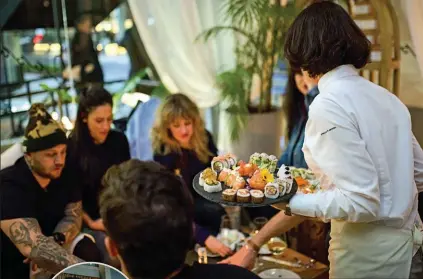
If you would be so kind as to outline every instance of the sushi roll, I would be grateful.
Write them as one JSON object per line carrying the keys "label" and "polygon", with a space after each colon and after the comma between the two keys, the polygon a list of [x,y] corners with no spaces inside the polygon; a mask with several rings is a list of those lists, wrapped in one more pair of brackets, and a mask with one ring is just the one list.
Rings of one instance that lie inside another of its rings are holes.
{"label": "sushi roll", "polygon": [[289,183],[285,180],[278,178],[274,181],[279,185],[279,196],[281,196],[285,195],[287,188],[287,184]]}
{"label": "sushi roll", "polygon": [[224,168],[219,174],[217,179],[219,179],[217,180],[223,183],[226,183],[226,181],[228,177],[231,172],[229,169]]}
{"label": "sushi roll", "polygon": [[222,187],[221,182],[218,181],[213,179],[207,178],[204,182],[204,190],[207,192],[211,193],[218,192],[222,191]]}
{"label": "sushi roll", "polygon": [[275,155],[270,155],[269,158],[270,161],[269,166],[269,171],[272,173],[274,173],[276,170],[278,160]]}
{"label": "sushi roll", "polygon": [[203,186],[204,188],[205,179],[208,178],[216,179],[217,177],[217,173],[212,170],[211,168],[207,168],[201,173],[199,181],[200,186]]}
{"label": "sushi roll", "polygon": [[251,177],[257,169],[257,166],[255,164],[249,163],[246,164],[243,162],[242,161],[239,167],[238,172],[240,175],[241,176],[247,177]]}
{"label": "sushi roll", "polygon": [[225,154],[225,158],[229,164],[229,168],[231,168],[236,167],[237,163],[237,159],[235,155],[231,154],[227,154],[226,156]]}
{"label": "sushi roll", "polygon": [[286,189],[286,194],[289,194],[291,191],[293,183],[294,182],[292,177],[291,176],[287,177],[284,181],[285,181]]}
{"label": "sushi roll", "polygon": [[258,190],[251,190],[250,192],[251,198],[251,202],[255,204],[259,204],[263,202],[264,200],[264,195],[262,191]]}
{"label": "sushi roll", "polygon": [[256,152],[257,153],[255,153],[250,156],[250,162],[251,164],[260,165],[261,161],[260,156],[260,154]]}
{"label": "sushi roll", "polygon": [[287,178],[287,177],[292,175],[291,172],[290,168],[288,166],[282,165],[278,171],[277,176],[282,179]]}
{"label": "sushi roll", "polygon": [[221,171],[225,168],[229,168],[229,166],[228,162],[225,158],[218,156],[220,157],[217,157],[213,158],[211,165],[212,169],[217,173]]}
{"label": "sushi roll", "polygon": [[261,153],[260,155],[261,161],[261,163],[259,167],[262,169],[267,168],[269,168],[270,162],[269,156],[265,153]]}
{"label": "sushi roll", "polygon": [[231,189],[227,189],[222,192],[222,199],[225,201],[234,202],[236,199],[237,190]]}
{"label": "sushi roll", "polygon": [[244,178],[240,176],[237,176],[235,179],[235,180],[232,185],[232,188],[236,190],[240,189],[245,188],[246,183]]}
{"label": "sushi roll", "polygon": [[226,185],[227,186],[232,188],[238,176],[237,172],[231,171],[228,176],[225,183]]}
{"label": "sushi roll", "polygon": [[264,191],[264,195],[268,198],[273,199],[275,199],[279,197],[279,185],[277,183],[273,182],[266,184]]}
{"label": "sushi roll", "polygon": [[237,202],[245,203],[250,201],[250,197],[251,197],[249,190],[245,189],[241,189],[237,190],[237,198],[236,196]]}

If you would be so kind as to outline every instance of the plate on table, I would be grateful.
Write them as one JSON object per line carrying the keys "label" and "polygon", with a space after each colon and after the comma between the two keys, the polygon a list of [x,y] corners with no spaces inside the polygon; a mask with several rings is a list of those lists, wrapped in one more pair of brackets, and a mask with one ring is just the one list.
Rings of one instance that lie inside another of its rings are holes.
{"label": "plate on table", "polygon": [[290,279],[301,279],[301,277],[296,273],[286,269],[276,268],[272,268],[274,269],[268,269],[261,272],[257,275],[261,278],[271,278]]}
{"label": "plate on table", "polygon": [[221,229],[221,231],[217,236],[216,238],[231,249],[233,251],[237,250],[236,249],[237,244],[241,243],[241,242],[245,241],[245,237],[244,234],[237,230],[232,229],[227,229],[223,228],[225,229]]}
{"label": "plate on table", "polygon": [[[237,246],[237,244],[245,242],[245,238],[244,234],[237,230],[232,229],[221,229],[221,231],[216,237],[217,239],[227,246],[233,251],[235,251]],[[207,256],[211,258],[221,257],[220,256],[219,254],[215,254],[210,251],[207,248]],[[196,245],[195,250],[197,253],[197,251],[200,246]]]}
{"label": "plate on table", "polygon": [[290,193],[284,195],[276,199],[272,199],[265,197],[263,202],[258,204],[250,202],[234,202],[226,201],[222,199],[222,192],[226,189],[230,188],[222,185],[222,191],[211,193],[205,191],[203,186],[201,186],[199,181],[201,172],[194,177],[193,182],[193,187],[196,192],[201,196],[206,199],[213,202],[230,206],[253,207],[261,207],[279,203],[288,203],[291,198],[296,194],[298,187],[296,182],[294,179]]}

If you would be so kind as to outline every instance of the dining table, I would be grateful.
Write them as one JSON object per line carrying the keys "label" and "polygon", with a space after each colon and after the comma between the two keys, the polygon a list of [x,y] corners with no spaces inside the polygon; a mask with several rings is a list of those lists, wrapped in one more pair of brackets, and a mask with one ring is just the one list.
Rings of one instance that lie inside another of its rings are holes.
{"label": "dining table", "polygon": [[[258,259],[252,271],[257,274],[269,269],[280,269],[280,268],[289,270],[299,275],[303,279],[324,279],[328,278],[329,267],[328,266],[294,250],[287,247],[280,255],[259,255]],[[191,265],[198,260],[198,255],[193,249],[187,254],[186,263]],[[207,257],[207,264],[216,264],[223,259],[219,257]]]}

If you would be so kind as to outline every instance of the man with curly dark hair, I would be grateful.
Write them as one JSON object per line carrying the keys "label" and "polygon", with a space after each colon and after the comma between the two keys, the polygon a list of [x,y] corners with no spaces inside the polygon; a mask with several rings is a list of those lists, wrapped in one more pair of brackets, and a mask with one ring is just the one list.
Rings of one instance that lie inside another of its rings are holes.
{"label": "man with curly dark hair", "polygon": [[405,105],[394,95],[385,89],[363,78],[357,73],[357,69],[366,66],[370,55],[370,43],[365,35],[342,7],[330,1],[316,1],[301,12],[290,27],[286,37],[285,54],[292,68],[301,70],[309,83],[318,85],[320,93],[309,108],[309,117],[306,127],[303,149],[307,164],[320,180],[322,190],[313,194],[298,194],[293,197],[283,213],[277,215],[239,252],[226,262],[248,267],[254,258],[254,252],[272,236],[286,231],[306,218],[316,218],[331,223],[331,239],[329,251],[330,269],[330,278],[408,278],[412,260],[422,244],[421,222],[417,211],[418,193],[423,191],[423,151],[412,133],[410,115]]}

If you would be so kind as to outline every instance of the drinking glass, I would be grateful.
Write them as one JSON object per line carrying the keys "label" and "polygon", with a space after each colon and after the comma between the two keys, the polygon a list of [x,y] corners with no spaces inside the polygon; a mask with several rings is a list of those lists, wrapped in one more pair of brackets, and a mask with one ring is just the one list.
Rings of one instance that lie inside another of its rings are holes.
{"label": "drinking glass", "polygon": [[[252,237],[260,231],[268,221],[269,220],[265,217],[257,217],[253,219],[254,230],[250,233],[251,238]],[[262,267],[263,265],[263,263],[259,261],[259,257],[257,257],[255,261],[254,267],[253,270],[257,270],[257,269]]]}
{"label": "drinking glass", "polygon": [[251,235],[252,236],[258,233],[259,229],[260,231],[268,221],[269,220],[265,217],[257,217],[253,219],[254,229]]}
{"label": "drinking glass", "polygon": [[203,264],[207,264],[208,262],[207,253],[207,249],[204,247],[199,247],[197,251],[198,257],[198,263]]}
{"label": "drinking glass", "polygon": [[220,230],[225,229],[230,229],[232,228],[231,223],[230,217],[227,215],[223,215],[221,218]]}
{"label": "drinking glass", "polygon": [[228,215],[223,215],[221,218],[220,231],[220,235],[219,240],[226,245],[230,245],[230,241],[229,237],[232,226],[230,218]]}
{"label": "drinking glass", "polygon": [[285,242],[278,238],[271,238],[267,245],[268,245],[270,251],[273,255],[277,256],[283,254],[283,253],[287,247],[287,245]]}

